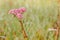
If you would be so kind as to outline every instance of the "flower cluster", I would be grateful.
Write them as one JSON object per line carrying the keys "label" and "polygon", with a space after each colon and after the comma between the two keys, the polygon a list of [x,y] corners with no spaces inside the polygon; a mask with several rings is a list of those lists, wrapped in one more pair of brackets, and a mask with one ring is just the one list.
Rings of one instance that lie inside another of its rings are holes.
{"label": "flower cluster", "polygon": [[23,15],[22,14],[27,10],[23,7],[18,9],[13,9],[9,11],[9,13],[15,15],[18,19],[22,19],[23,17]]}

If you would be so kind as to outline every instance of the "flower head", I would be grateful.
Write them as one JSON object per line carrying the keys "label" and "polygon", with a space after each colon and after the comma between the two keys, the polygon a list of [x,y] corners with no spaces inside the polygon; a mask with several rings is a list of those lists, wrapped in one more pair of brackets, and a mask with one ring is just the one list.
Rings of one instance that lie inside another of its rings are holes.
{"label": "flower head", "polygon": [[23,7],[18,9],[13,9],[9,11],[9,13],[15,15],[18,19],[22,19],[23,17],[22,13],[23,13],[27,10]]}

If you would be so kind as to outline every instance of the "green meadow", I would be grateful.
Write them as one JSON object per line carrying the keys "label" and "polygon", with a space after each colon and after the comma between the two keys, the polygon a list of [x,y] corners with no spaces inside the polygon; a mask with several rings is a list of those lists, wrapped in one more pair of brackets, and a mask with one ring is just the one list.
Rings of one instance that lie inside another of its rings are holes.
{"label": "green meadow", "polygon": [[[5,36],[5,40],[55,40],[54,35],[54,31],[49,31],[49,28],[52,28],[54,23],[57,19],[58,11],[58,4],[57,0],[0,0],[0,36]],[[26,8],[26,12],[22,15],[24,15],[23,21],[23,25],[26,32],[28,36],[28,38],[26,39],[24,39],[21,28],[21,26],[17,18],[10,14],[9,15],[9,10],[19,8],[21,7],[25,7]],[[0,38],[0,40],[3,40],[3,38]],[[60,38],[58,38],[59,40],[60,40]],[[1,33],[1,31],[2,31],[2,32]]]}

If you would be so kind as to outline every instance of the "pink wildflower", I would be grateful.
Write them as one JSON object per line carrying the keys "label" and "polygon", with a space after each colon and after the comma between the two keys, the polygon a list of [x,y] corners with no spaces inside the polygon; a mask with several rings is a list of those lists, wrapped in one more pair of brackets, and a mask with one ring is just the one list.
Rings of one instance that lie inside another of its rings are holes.
{"label": "pink wildflower", "polygon": [[22,19],[23,17],[22,13],[26,11],[27,10],[23,7],[18,9],[13,9],[9,11],[9,13],[14,15],[15,16],[19,19]]}

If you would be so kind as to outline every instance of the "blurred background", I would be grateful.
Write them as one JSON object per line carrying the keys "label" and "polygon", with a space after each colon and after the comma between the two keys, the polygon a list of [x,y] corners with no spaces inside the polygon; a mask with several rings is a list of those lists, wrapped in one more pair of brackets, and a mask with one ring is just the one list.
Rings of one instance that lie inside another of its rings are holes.
{"label": "blurred background", "polygon": [[[53,34],[54,36],[54,32],[49,32],[49,36],[48,33],[48,29],[52,27],[54,26],[52,26],[55,21],[57,20],[58,10],[58,4],[57,0],[0,0],[0,36],[5,36],[5,40],[25,40],[21,31],[21,28],[18,20],[16,20],[18,19],[12,16],[14,15],[8,14],[8,13],[10,9],[14,9],[22,7],[24,7],[28,10],[23,14],[24,16],[23,20],[24,28],[28,36],[28,40],[55,40]],[[2,40],[4,39],[2,37],[2,39],[0,38]],[[47,37],[48,34],[48,39]],[[59,37],[58,39],[60,40]]]}

